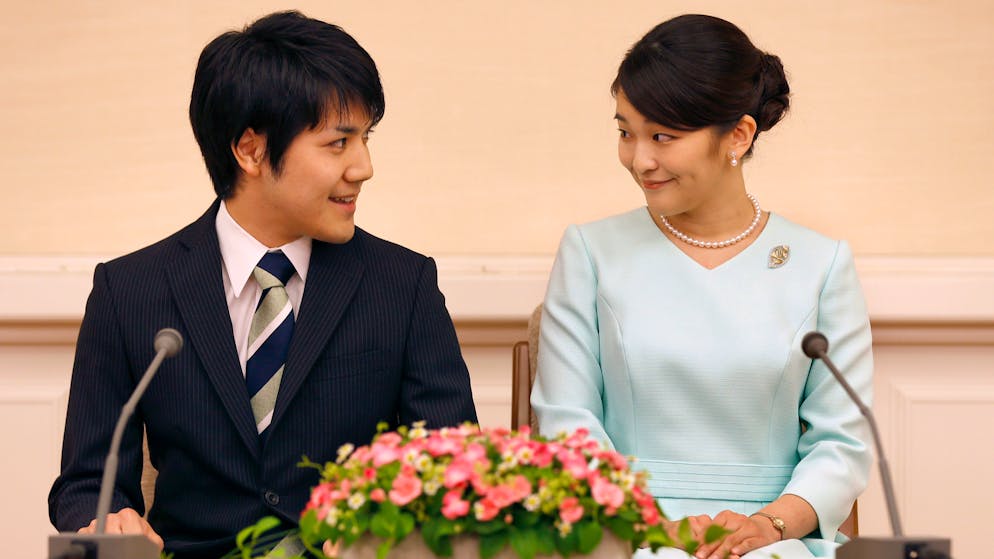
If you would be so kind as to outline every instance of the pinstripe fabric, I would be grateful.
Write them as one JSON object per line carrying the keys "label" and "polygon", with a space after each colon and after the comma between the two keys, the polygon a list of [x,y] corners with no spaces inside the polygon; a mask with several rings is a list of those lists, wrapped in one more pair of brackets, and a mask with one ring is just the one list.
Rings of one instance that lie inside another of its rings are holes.
{"label": "pinstripe fabric", "polygon": [[293,311],[285,286],[295,272],[293,265],[284,253],[278,251],[265,254],[253,272],[253,276],[263,290],[250,326],[246,367],[246,384],[258,432],[262,434],[270,424],[294,327]]}
{"label": "pinstripe fabric", "polygon": [[232,548],[236,531],[271,513],[292,523],[304,506],[317,474],[295,466],[303,454],[317,461],[333,460],[340,444],[369,442],[380,420],[395,425],[425,419],[433,428],[476,420],[468,376],[437,281],[434,261],[357,229],[355,238],[342,246],[314,242],[308,276],[272,420],[265,438],[259,438],[234,342],[222,282],[222,266],[214,225],[217,203],[202,218],[176,235],[138,252],[97,266],[77,345],[63,449],[62,471],[49,496],[50,517],[59,530],[74,530],[89,523],[95,511],[101,471],[117,415],[154,353],[151,342],[157,329],[176,327],[186,339],[184,351],[164,363],[139,405],[135,418],[125,431],[112,510],[131,507],[143,513],[140,485],[142,421],[147,426],[152,463],[159,469],[155,503],[148,518],[177,559],[220,556]]}

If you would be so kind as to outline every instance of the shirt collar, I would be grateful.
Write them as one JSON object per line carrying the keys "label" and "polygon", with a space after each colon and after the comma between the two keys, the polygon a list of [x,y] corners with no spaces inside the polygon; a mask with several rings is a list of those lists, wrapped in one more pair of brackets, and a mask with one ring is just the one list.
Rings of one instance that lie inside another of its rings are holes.
{"label": "shirt collar", "polygon": [[215,223],[217,232],[222,260],[235,297],[239,297],[254,269],[265,253],[280,250],[288,257],[302,281],[306,282],[312,244],[310,237],[301,237],[280,247],[270,249],[261,243],[239,225],[227,210],[223,200],[219,207]]}

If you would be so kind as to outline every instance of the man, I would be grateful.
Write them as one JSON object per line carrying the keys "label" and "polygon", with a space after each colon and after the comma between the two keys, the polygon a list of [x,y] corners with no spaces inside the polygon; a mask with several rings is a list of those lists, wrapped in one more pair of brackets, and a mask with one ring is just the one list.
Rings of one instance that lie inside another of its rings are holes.
{"label": "man", "polygon": [[[476,420],[468,375],[437,281],[434,261],[355,228],[353,218],[362,184],[373,175],[366,143],[371,129],[383,116],[384,102],[378,71],[368,53],[340,28],[289,11],[264,17],[241,31],[222,34],[203,49],[195,74],[189,116],[218,197],[204,216],[174,235],[140,251],[97,266],[78,341],[68,409],[61,474],[49,494],[50,517],[57,529],[92,531],[102,468],[117,416],[154,353],[151,340],[161,327],[177,328],[186,340],[184,350],[163,364],[125,432],[107,532],[143,532],[177,557],[217,557],[231,550],[238,530],[271,513],[293,525],[318,478],[314,471],[295,466],[304,454],[315,461],[333,460],[340,444],[367,444],[381,421],[396,425],[422,420],[435,427]],[[146,523],[140,485],[143,423],[147,433],[151,461],[159,471],[154,502]]]}

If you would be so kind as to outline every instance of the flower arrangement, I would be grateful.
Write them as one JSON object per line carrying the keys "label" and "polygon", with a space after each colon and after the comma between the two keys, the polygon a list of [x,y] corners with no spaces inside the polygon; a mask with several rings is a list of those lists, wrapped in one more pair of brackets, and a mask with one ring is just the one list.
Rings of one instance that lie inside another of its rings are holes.
{"label": "flower arrangement", "polygon": [[322,466],[305,459],[302,464],[322,471],[322,482],[314,488],[301,518],[299,537],[315,555],[326,541],[347,547],[367,533],[379,537],[378,558],[383,559],[392,547],[418,528],[425,543],[437,556],[451,556],[453,537],[468,534],[478,535],[481,559],[489,559],[509,545],[521,559],[531,559],[539,554],[587,554],[598,546],[606,529],[633,547],[674,545],[663,525],[664,515],[646,487],[646,472],[632,471],[627,458],[590,438],[586,429],[548,439],[531,435],[528,429],[482,428],[467,424],[459,427],[428,430],[420,423],[388,433],[384,423],[370,444],[356,448],[347,444],[339,449],[337,461]]}

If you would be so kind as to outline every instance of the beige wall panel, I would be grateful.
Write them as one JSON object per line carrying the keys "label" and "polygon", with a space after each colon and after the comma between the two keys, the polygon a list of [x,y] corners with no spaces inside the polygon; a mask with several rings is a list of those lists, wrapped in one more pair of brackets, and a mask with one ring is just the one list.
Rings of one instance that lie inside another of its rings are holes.
{"label": "beige wall panel", "polygon": [[[723,16],[741,25],[760,46],[782,55],[792,80],[794,111],[785,123],[759,141],[756,159],[746,166],[749,187],[765,206],[829,234],[849,238],[858,254],[933,255],[994,255],[994,189],[990,188],[989,160],[994,147],[994,4],[983,0],[965,0],[953,3],[843,0],[836,2],[586,2],[513,0],[505,2],[331,2],[309,0],[293,3],[306,13],[342,24],[370,51],[380,66],[387,95],[388,112],[372,143],[376,175],[362,197],[357,221],[370,231],[433,254],[551,254],[565,225],[622,211],[640,203],[641,197],[616,160],[612,102],[607,90],[626,47],[658,21],[688,10]],[[198,216],[213,197],[185,116],[198,51],[215,35],[288,4],[277,2],[147,2],[45,0],[7,3],[0,25],[0,117],[5,133],[0,136],[1,254],[119,254],[155,241]]]}

